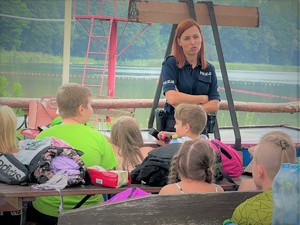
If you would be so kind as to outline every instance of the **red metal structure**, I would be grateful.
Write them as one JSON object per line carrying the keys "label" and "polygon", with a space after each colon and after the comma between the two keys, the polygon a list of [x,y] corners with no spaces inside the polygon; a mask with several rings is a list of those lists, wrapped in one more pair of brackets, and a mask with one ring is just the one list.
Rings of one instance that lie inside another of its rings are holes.
{"label": "red metal structure", "polygon": [[[115,81],[116,65],[117,59],[130,45],[147,27],[151,25],[150,23],[146,24],[144,28],[140,31],[127,43],[123,49],[119,50],[118,46],[127,26],[130,22],[127,17],[128,0],[84,0],[78,1],[74,0],[74,17],[88,33],[88,40],[83,72],[82,77],[82,85],[86,86],[99,88],[99,95],[103,95],[103,89],[105,76],[107,75],[107,96],[114,97],[115,93]],[[86,79],[89,75],[101,78],[99,84],[88,83]],[[124,22],[123,30],[120,36],[118,38],[118,22]],[[91,64],[91,60],[92,58],[96,59],[99,64]]]}

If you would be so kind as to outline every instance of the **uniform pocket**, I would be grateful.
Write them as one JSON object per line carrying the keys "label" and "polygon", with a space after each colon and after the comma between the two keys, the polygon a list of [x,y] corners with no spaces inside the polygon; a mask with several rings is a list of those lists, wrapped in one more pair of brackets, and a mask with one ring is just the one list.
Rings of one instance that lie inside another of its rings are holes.
{"label": "uniform pocket", "polygon": [[200,95],[200,94],[207,95],[209,93],[209,89],[211,84],[211,76],[206,76],[198,74],[197,76],[197,80],[194,85],[193,88],[193,94]]}

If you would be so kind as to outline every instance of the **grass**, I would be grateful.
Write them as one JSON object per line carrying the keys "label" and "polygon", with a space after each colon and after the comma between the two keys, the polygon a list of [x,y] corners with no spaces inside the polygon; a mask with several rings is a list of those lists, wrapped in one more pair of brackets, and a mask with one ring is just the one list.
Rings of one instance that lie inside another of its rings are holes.
{"label": "grass", "polygon": [[[26,52],[10,51],[6,51],[0,48],[0,60],[1,64],[15,64],[16,61],[19,64],[62,64],[63,60],[62,56],[55,56],[47,54],[41,53]],[[299,67],[297,66],[272,65],[268,64],[254,64],[232,63],[226,63],[227,70],[236,70],[259,71],[284,71],[295,72],[299,71]],[[137,59],[135,60],[126,60],[118,61],[117,64],[123,66],[130,66],[153,67],[161,67],[162,59]],[[71,57],[71,64],[84,64],[85,57]],[[99,60],[89,59],[89,63],[94,64],[99,64]],[[217,68],[215,69],[220,69],[218,62],[210,62]]]}

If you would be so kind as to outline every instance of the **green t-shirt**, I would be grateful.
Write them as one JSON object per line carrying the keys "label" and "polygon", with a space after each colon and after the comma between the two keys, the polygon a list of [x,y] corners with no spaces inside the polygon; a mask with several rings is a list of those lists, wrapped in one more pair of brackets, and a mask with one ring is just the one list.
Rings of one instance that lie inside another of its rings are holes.
{"label": "green t-shirt", "polygon": [[[106,169],[112,169],[117,166],[117,160],[111,145],[104,135],[98,131],[87,126],[80,124],[61,124],[49,128],[41,132],[35,139],[41,139],[47,137],[53,137],[58,138],[65,141],[69,144],[74,148],[83,152],[84,153],[81,157],[86,167],[97,165],[101,166]],[[33,203],[34,208],[44,214],[52,216],[58,217],[58,210],[60,202],[60,196],[48,196],[46,197],[38,197]],[[84,198],[85,195],[76,195],[74,196],[64,196],[64,210],[68,210],[71,209]],[[103,202],[103,195],[94,195],[88,199],[82,207],[92,205]]]}
{"label": "green t-shirt", "polygon": [[241,225],[271,225],[272,221],[273,202],[272,199],[272,190],[271,188],[264,192],[246,200],[246,201],[240,204],[234,211],[231,220],[233,223]]}

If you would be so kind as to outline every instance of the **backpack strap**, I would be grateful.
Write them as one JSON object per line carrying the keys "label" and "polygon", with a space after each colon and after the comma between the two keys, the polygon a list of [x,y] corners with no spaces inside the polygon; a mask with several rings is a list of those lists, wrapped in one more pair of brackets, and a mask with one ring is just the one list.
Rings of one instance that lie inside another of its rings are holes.
{"label": "backpack strap", "polygon": [[73,209],[80,208],[90,197],[94,195],[95,194],[90,194],[88,195],[87,195],[79,202],[73,207]]}
{"label": "backpack strap", "polygon": [[216,140],[211,140],[212,143],[219,148],[222,153],[229,159],[232,159],[232,157],[228,151],[222,146],[218,143],[217,142]]}
{"label": "backpack strap", "polygon": [[238,190],[239,186],[236,182],[235,184],[235,182],[230,176],[230,175],[224,172],[223,173],[223,177],[229,182],[235,185],[234,186],[234,187],[236,191]]}
{"label": "backpack strap", "polygon": [[136,187],[133,187],[130,194],[127,196],[127,199],[130,199],[136,189]]}

